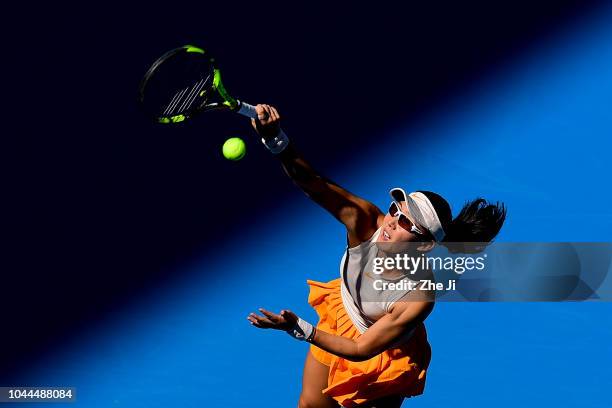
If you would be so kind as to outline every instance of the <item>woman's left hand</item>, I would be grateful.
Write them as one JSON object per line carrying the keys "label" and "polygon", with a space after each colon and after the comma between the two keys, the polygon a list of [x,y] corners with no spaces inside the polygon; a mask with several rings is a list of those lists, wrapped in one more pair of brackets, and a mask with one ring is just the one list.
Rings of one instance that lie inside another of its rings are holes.
{"label": "woman's left hand", "polygon": [[267,329],[269,328],[279,330],[287,331],[293,329],[298,321],[298,317],[292,312],[288,310],[283,310],[278,314],[273,313],[262,308],[258,309],[264,316],[257,315],[256,313],[250,313],[247,318],[253,326],[260,328]]}

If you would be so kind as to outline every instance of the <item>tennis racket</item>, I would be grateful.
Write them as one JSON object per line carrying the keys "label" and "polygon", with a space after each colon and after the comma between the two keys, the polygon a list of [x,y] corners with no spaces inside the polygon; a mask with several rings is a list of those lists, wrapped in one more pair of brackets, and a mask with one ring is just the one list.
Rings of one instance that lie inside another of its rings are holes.
{"label": "tennis racket", "polygon": [[167,52],[154,62],[145,75],[140,85],[139,92],[139,99],[143,106],[146,113],[159,123],[170,124],[182,122],[201,112],[220,110],[230,110],[251,118],[257,118],[255,107],[232,97],[227,91],[222,83],[220,70],[216,67],[214,58],[202,48],[190,45],[186,45]]}

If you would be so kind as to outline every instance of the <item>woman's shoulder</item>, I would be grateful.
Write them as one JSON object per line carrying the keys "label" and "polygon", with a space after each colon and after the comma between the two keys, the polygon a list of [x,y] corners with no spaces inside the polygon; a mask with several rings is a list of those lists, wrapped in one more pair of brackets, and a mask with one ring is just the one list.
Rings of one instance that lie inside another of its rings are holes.
{"label": "woman's shoulder", "polygon": [[376,242],[382,230],[382,227],[378,227],[377,229],[372,232],[370,232],[367,238],[352,243],[349,236],[348,243],[348,247],[349,251],[353,251],[361,248],[366,247],[375,242]]}

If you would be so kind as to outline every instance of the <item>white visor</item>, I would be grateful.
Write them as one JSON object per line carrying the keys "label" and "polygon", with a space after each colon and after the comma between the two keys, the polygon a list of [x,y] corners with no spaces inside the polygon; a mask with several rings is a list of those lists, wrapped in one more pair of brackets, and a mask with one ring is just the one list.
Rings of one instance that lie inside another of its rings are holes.
{"label": "white visor", "polygon": [[393,188],[390,192],[391,197],[396,201],[399,202],[405,201],[411,216],[413,217],[415,222],[428,230],[434,238],[436,242],[440,242],[444,238],[445,234],[438,216],[431,202],[423,193],[417,192],[406,194],[404,190],[400,188]]}

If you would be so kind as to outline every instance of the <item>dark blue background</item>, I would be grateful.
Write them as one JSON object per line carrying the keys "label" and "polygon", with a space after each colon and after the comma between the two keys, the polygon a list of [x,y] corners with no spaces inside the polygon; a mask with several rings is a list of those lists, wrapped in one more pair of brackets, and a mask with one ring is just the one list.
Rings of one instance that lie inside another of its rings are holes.
{"label": "dark blue background", "polygon": [[[171,400],[182,406],[217,404],[267,406],[295,404],[305,349],[276,333],[253,332],[242,318],[257,306],[290,307],[314,320],[307,305],[304,278],[335,279],[344,236],[332,219],[311,204],[285,179],[277,163],[255,143],[248,122],[228,114],[212,114],[180,127],[157,127],[141,116],[136,103],[136,88],[145,69],[161,52],[190,42],[210,49],[219,59],[228,90],[251,103],[265,102],[278,106],[287,132],[316,167],[346,187],[384,207],[388,187],[436,190],[447,197],[456,211],[464,201],[479,195],[508,203],[510,213],[500,241],[609,241],[609,116],[612,64],[608,9],[595,2],[500,2],[444,2],[356,5],[243,3],[214,6],[208,3],[47,5],[10,14],[21,22],[7,51],[12,68],[8,101],[14,111],[4,133],[5,249],[0,302],[4,323],[0,361],[0,383],[76,385],[86,406],[167,406]],[[609,306],[589,304],[440,305],[429,322],[434,354],[427,393],[415,402],[427,405],[511,403],[515,405],[603,406],[605,366],[611,361]],[[223,140],[237,135],[249,141],[247,157],[238,163],[226,162],[219,153]],[[576,207],[582,193],[594,201],[590,207]],[[282,384],[280,395],[268,395],[269,384]]]}

